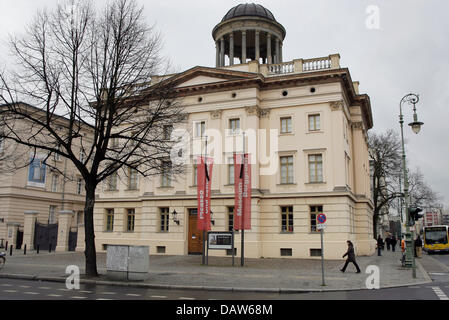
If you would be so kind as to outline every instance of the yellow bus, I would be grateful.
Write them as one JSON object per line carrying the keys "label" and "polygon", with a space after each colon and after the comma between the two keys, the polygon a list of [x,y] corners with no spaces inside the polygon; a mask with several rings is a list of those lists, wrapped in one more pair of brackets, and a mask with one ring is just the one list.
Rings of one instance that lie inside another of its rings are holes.
{"label": "yellow bus", "polygon": [[430,226],[424,228],[424,248],[423,250],[430,254],[438,252],[449,252],[448,231],[448,225],[438,225],[436,226]]}

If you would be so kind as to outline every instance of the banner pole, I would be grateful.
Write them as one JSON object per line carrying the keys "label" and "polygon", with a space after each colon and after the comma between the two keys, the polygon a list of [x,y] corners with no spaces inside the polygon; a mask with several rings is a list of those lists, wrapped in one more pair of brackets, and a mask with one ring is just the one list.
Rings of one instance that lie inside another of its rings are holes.
{"label": "banner pole", "polygon": [[[241,266],[244,266],[244,237],[245,211],[245,205],[244,207],[245,201],[242,200],[242,218],[241,216],[242,221],[241,225],[243,224],[241,239]],[[245,131],[243,131],[243,160],[242,158],[243,164],[243,169],[241,166],[241,170],[244,170],[245,162]]]}
{"label": "banner pole", "polygon": [[[203,246],[202,265],[205,265],[206,255],[206,233],[203,227]],[[207,136],[205,136],[205,155],[204,159],[205,165],[205,170],[207,170]],[[206,178],[207,180],[207,177]],[[204,227],[204,224],[203,225]]]}

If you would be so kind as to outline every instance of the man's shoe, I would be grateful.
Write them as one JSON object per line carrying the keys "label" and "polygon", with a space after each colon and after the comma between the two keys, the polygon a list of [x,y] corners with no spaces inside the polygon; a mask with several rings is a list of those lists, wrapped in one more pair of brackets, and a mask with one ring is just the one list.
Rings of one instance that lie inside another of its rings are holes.
{"label": "man's shoe", "polygon": [[346,271],[341,269],[339,270],[344,273]]}
{"label": "man's shoe", "polygon": [[359,271],[355,272],[357,273],[361,273],[360,269]]}

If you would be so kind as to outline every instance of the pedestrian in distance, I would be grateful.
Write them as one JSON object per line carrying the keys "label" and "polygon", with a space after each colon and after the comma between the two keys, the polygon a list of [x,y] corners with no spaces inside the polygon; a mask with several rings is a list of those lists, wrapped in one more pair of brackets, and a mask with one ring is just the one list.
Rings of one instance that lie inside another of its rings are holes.
{"label": "pedestrian in distance", "polygon": [[422,244],[423,244],[421,239],[419,235],[418,234],[417,238],[414,243],[415,251],[414,255],[416,256],[414,257],[421,257],[422,248]]}
{"label": "pedestrian in distance", "polygon": [[356,274],[361,272],[359,267],[355,259],[355,254],[354,247],[351,241],[348,240],[347,242],[348,248],[347,252],[343,255],[343,258],[347,256],[347,259],[344,266],[340,271],[344,273],[349,263],[351,262],[353,263],[357,270]]}
{"label": "pedestrian in distance", "polygon": [[397,239],[396,239],[395,235],[393,235],[390,242],[392,250],[392,252],[395,252],[395,248],[397,243]]}
{"label": "pedestrian in distance", "polygon": [[389,235],[388,235],[385,240],[385,241],[387,247],[387,251],[390,251],[391,240],[391,236]]}
{"label": "pedestrian in distance", "polygon": [[378,235],[377,244],[378,256],[382,256],[381,251],[384,245],[384,242],[381,236],[382,235]]}

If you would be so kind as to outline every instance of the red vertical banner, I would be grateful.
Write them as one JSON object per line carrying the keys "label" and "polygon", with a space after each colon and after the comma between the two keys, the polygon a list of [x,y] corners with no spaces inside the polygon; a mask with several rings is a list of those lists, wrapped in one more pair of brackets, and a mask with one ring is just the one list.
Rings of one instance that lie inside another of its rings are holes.
{"label": "red vertical banner", "polygon": [[198,230],[210,231],[211,229],[210,209],[211,205],[211,183],[213,162],[213,158],[198,157],[197,168],[197,188],[198,210],[197,226]]}
{"label": "red vertical banner", "polygon": [[251,173],[250,154],[234,154],[234,174],[235,196],[234,219],[234,230],[251,230]]}

